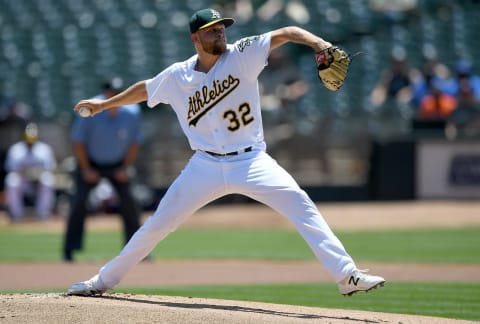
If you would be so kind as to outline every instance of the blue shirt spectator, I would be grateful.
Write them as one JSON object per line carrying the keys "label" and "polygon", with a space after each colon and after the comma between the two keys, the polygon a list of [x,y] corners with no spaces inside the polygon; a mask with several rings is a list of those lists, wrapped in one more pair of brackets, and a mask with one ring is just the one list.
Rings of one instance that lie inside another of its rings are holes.
{"label": "blue shirt spectator", "polygon": [[459,97],[462,87],[466,83],[470,88],[473,93],[474,98],[477,103],[480,102],[480,76],[473,74],[473,68],[472,64],[469,60],[461,59],[457,61],[455,67],[456,77],[453,78],[446,84],[445,91],[450,94],[456,97]]}
{"label": "blue shirt spectator", "polygon": [[436,56],[431,57],[426,57],[420,72],[414,79],[412,86],[412,93],[411,106],[415,109],[419,109],[420,106],[424,97],[430,95],[432,88],[434,88],[442,92],[446,92],[447,81],[450,77],[450,71],[447,66],[437,60]]}

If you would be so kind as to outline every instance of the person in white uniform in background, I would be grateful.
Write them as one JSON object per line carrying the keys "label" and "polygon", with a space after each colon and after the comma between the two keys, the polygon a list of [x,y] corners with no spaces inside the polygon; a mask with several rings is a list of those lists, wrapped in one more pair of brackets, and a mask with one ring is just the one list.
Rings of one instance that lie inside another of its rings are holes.
{"label": "person in white uniform in background", "polygon": [[28,196],[34,198],[36,215],[39,220],[44,220],[51,216],[55,198],[55,178],[54,174],[57,164],[54,153],[50,145],[44,142],[38,140],[38,128],[36,124],[31,123],[26,126],[22,141],[16,143],[11,146],[8,151],[5,166],[7,173],[5,180],[6,196],[7,207],[13,222],[18,222],[24,219],[25,215],[25,197]]}
{"label": "person in white uniform in background", "polygon": [[366,291],[384,285],[385,278],[370,275],[359,269],[325,221],[314,203],[290,175],[266,152],[263,131],[258,83],[258,76],[267,64],[267,58],[273,49],[290,42],[305,45],[318,52],[333,45],[300,27],[286,27],[255,36],[244,38],[232,44],[227,44],[225,29],[234,23],[233,18],[223,18],[218,11],[211,9],[202,9],[193,14],[190,19],[191,38],[198,53],[185,61],[173,64],[151,79],[137,82],[119,94],[107,100],[82,100],[73,109],[78,112],[81,107],[87,107],[93,115],[116,106],[147,101],[149,108],[161,103],[169,104],[174,110],[191,147],[195,152],[186,166],[164,195],[156,211],[134,235],[118,256],[102,267],[97,275],[88,280],[73,284],[68,291],[69,295],[91,296],[100,294],[112,288],[163,239],[196,211],[210,202],[229,194],[239,194],[247,196],[269,206],[282,215],[290,219],[318,259],[337,283],[341,294],[350,295],[358,291]]}

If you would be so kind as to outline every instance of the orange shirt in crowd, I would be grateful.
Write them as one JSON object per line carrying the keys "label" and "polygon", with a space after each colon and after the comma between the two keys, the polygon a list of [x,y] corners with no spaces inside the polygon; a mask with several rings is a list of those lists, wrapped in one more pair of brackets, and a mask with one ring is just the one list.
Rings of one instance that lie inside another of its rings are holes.
{"label": "orange shirt in crowd", "polygon": [[443,93],[439,93],[441,94],[433,95],[431,94],[424,97],[421,102],[420,107],[420,117],[424,119],[441,118],[447,118],[457,107],[457,102],[456,98],[450,95]]}

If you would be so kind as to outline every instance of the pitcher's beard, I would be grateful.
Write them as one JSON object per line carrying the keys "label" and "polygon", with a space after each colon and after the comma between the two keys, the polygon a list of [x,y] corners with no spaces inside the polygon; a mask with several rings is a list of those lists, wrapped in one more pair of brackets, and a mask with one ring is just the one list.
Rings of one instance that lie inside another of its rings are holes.
{"label": "pitcher's beard", "polygon": [[208,53],[209,54],[216,55],[220,55],[226,52],[226,44],[222,42],[216,42],[212,44],[207,44],[209,45],[202,43],[202,44],[204,51]]}
{"label": "pitcher's beard", "polygon": [[220,55],[224,53],[225,53],[226,49],[226,46],[214,46],[212,49],[212,53],[210,54],[216,55]]}

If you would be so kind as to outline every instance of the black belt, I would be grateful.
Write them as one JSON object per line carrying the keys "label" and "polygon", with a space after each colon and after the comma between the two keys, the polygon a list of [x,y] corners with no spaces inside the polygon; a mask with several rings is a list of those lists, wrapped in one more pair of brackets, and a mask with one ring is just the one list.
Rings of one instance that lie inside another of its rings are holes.
{"label": "black belt", "polygon": [[223,157],[228,156],[233,156],[238,155],[245,152],[249,152],[252,151],[252,146],[250,146],[244,149],[239,151],[235,151],[226,153],[217,153],[209,151],[203,151],[213,156],[219,156]]}

